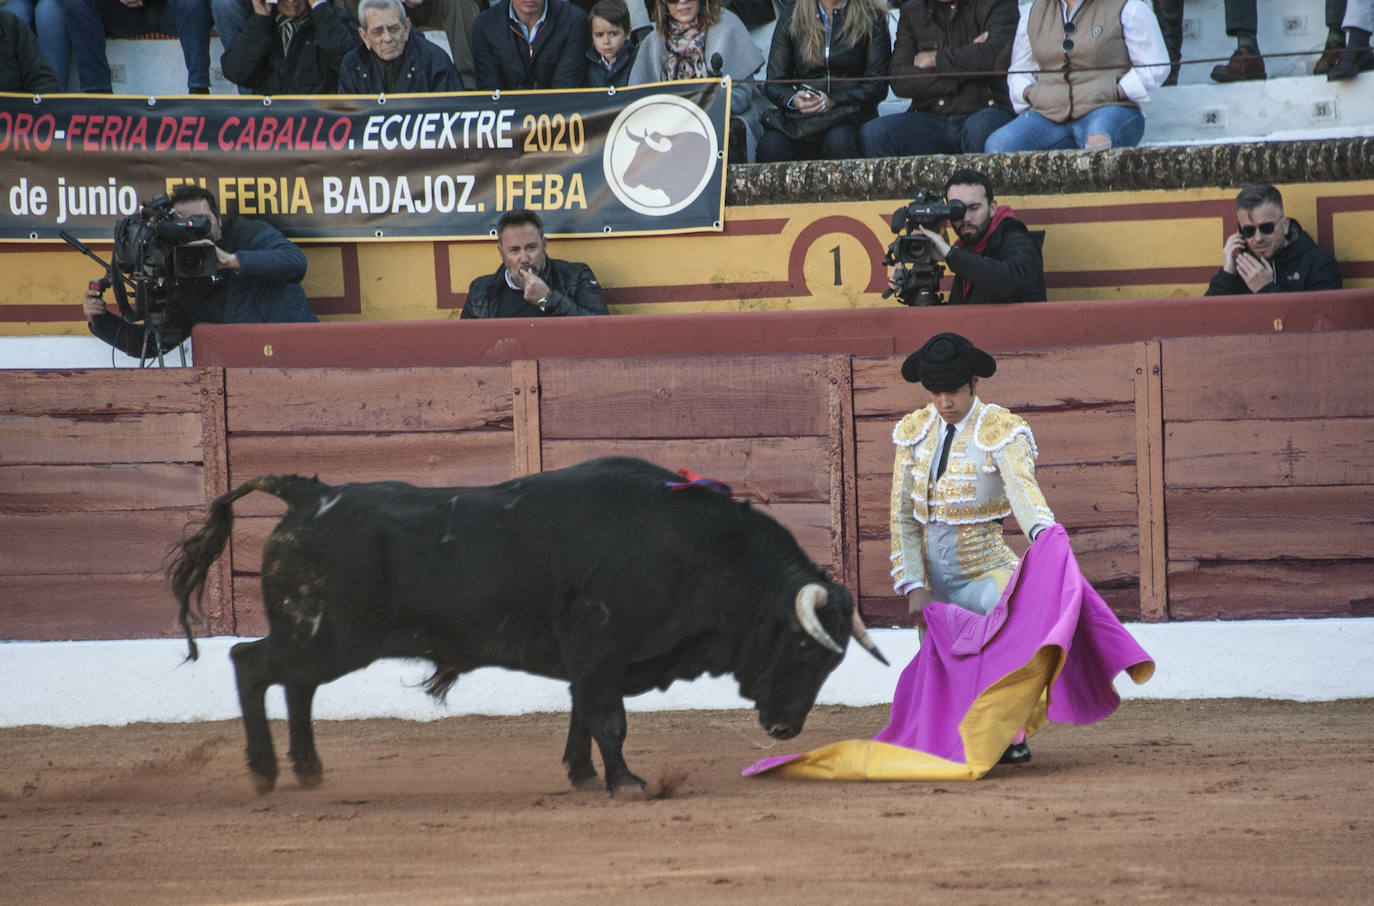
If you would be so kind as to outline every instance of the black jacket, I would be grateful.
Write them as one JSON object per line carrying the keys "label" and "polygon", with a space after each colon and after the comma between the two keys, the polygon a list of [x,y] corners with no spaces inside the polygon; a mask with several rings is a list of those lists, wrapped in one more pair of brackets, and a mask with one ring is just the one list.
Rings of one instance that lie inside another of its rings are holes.
{"label": "black jacket", "polygon": [[[794,6],[784,9],[774,29],[767,65],[767,83],[763,91],[780,110],[788,110],[787,103],[804,83],[829,95],[836,107],[851,105],[857,108],[854,122],[863,122],[876,116],[878,106],[887,94],[887,83],[879,78],[887,74],[891,53],[886,14],[882,16],[869,40],[861,46],[850,46],[839,43],[834,37],[825,60],[821,65],[805,66],[797,56],[790,30],[791,19],[798,7]],[[846,4],[833,14],[831,34],[836,37],[841,33],[850,7]],[[831,81],[837,77],[878,77],[871,81]],[[801,7],[810,15],[820,16],[814,4]]]}
{"label": "black jacket", "polygon": [[0,9],[0,91],[43,93],[57,93],[60,89],[57,73],[42,52],[34,33],[15,15]]}
{"label": "black jacket", "polygon": [[[992,106],[1011,111],[1005,72],[1009,65],[1012,45],[1019,19],[1018,0],[969,0],[956,4],[941,3],[936,0],[909,0],[901,8],[889,74],[895,95],[913,99],[908,111],[922,111],[942,115],[967,115]],[[911,62],[919,51],[936,50],[936,66],[932,69],[919,69]],[[989,33],[985,41],[974,44],[974,39],[983,32]],[[968,72],[992,73],[979,76],[967,76]],[[945,13],[952,8],[954,13],[946,19]]]}
{"label": "black jacket", "polygon": [[[975,304],[1046,301],[1043,262],[1040,247],[1025,225],[1010,216],[1001,222],[992,234],[982,256],[957,246],[950,249],[945,262],[955,277],[947,304]],[[960,278],[971,285],[966,296]]]}
{"label": "black jacket", "polygon": [[292,40],[288,54],[284,55],[273,15],[252,15],[244,24],[221,57],[221,68],[226,79],[257,94],[267,95],[290,94],[332,94],[337,91],[341,61],[351,52],[363,46],[356,21],[326,1],[312,8],[308,20]]}
{"label": "black jacket", "polygon": [[609,70],[601,61],[600,54],[593,48],[589,48],[583,53],[586,61],[583,86],[592,88],[627,87],[637,51],[637,45],[628,39]]}
{"label": "black jacket", "polygon": [[436,44],[423,37],[419,30],[412,27],[401,57],[401,70],[388,93],[385,89],[381,61],[365,46],[360,46],[345,57],[341,63],[338,90],[339,94],[358,94],[456,92],[465,90],[461,77],[448,55]]}
{"label": "black jacket", "polygon": [[[1272,280],[1259,292],[1294,292],[1342,288],[1342,279],[1337,262],[1331,254],[1317,246],[1296,220],[1290,219],[1286,242],[1271,262]],[[1227,273],[1223,267],[1213,277],[1205,294],[1209,296],[1251,293],[1249,287],[1239,274]]]}
{"label": "black jacket", "polygon": [[[540,276],[550,288],[546,312],[529,305],[518,316],[525,317],[591,315],[609,314],[601,297],[600,286],[590,268],[582,263],[564,261],[550,258]],[[504,264],[495,273],[477,278],[470,285],[467,298],[461,313],[460,318],[488,318],[510,316],[500,313],[499,305],[503,290],[507,288]]]}
{"label": "black jacket", "polygon": [[[306,273],[307,263],[303,252],[267,222],[236,217],[224,217],[221,235],[216,244],[226,251],[237,254],[240,264],[239,271],[223,271],[218,276],[219,290],[194,300],[174,301],[167,306],[168,326],[163,335],[162,349],[156,349],[150,340],[145,350],[150,354],[172,349],[187,337],[195,323],[276,323],[317,321],[300,284]],[[107,312],[90,321],[89,328],[94,335],[129,355],[138,357],[145,348],[146,323],[134,323]]]}
{"label": "black jacket", "polygon": [[586,15],[579,8],[564,0],[547,0],[547,18],[531,46],[510,20],[510,0],[502,1],[478,14],[474,23],[472,39],[476,89],[483,90],[557,89],[582,87],[587,74],[587,60],[585,54],[590,45]]}

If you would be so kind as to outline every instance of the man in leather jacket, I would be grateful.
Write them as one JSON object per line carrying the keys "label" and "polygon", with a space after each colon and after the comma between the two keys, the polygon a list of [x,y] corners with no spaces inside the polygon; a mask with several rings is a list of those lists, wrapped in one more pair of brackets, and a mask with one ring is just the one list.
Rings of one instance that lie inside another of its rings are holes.
{"label": "man in leather jacket", "polygon": [[505,212],[498,222],[497,235],[502,264],[495,273],[477,278],[471,284],[460,318],[486,318],[603,315],[608,313],[601,296],[600,287],[591,269],[584,264],[548,258],[541,220],[536,213],[522,208]]}

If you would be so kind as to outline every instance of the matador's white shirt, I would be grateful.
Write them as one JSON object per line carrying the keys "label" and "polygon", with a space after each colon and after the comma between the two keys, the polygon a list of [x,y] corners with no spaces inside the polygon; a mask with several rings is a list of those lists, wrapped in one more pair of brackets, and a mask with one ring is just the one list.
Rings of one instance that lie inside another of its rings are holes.
{"label": "matador's white shirt", "polygon": [[1028,423],[1005,408],[975,399],[962,430],[954,437],[944,474],[936,482],[932,467],[943,440],[945,422],[931,404],[899,420],[892,435],[896,450],[890,506],[891,573],[896,591],[903,595],[917,587],[929,588],[933,598],[985,613],[995,605],[1019,560],[1003,539],[1001,520],[1013,514],[1024,531],[1056,522],[1035,480],[1034,461],[1038,453]]}

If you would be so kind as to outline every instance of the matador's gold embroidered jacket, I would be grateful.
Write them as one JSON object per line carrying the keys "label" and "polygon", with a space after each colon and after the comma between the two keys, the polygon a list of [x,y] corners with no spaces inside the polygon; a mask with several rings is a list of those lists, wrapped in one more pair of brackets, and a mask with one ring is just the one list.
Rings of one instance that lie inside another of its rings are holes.
{"label": "matador's gold embroidered jacket", "polygon": [[[975,400],[967,425],[954,440],[943,476],[931,488],[931,463],[942,441],[944,423],[932,404],[911,413],[898,422],[892,435],[896,450],[890,506],[891,574],[899,595],[917,587],[930,587],[925,541],[925,525],[934,522],[958,527],[958,569],[962,578],[971,579],[994,570],[1014,569],[1018,559],[1004,541],[999,520],[1012,513],[1026,533],[1036,524],[1048,526],[1056,521],[1034,477],[1034,460],[1038,454],[1032,432],[1024,420],[1003,407]],[[943,584],[961,577],[943,577]]]}

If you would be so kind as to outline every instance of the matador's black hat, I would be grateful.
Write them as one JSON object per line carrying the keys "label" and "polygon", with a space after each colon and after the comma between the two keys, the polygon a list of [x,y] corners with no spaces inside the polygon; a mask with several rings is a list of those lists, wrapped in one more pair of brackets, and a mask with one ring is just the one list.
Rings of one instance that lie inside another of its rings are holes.
{"label": "matador's black hat", "polygon": [[986,378],[995,374],[996,363],[992,356],[974,346],[967,338],[951,332],[945,332],[936,335],[926,342],[923,347],[905,358],[901,371],[905,380],[912,383],[920,383],[929,391],[935,393],[953,391],[969,383],[974,376]]}

